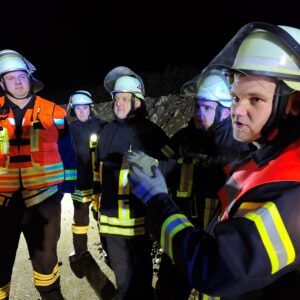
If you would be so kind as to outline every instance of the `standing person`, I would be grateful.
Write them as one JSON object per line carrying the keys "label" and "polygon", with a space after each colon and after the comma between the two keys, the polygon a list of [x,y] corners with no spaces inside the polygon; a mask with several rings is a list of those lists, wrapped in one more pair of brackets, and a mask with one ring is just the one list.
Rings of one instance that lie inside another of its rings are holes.
{"label": "standing person", "polygon": [[18,52],[11,50],[1,50],[0,55],[0,85],[5,95],[0,98],[0,134],[1,138],[0,157],[1,162],[0,175],[0,234],[1,238],[0,257],[0,299],[9,299],[11,277],[21,232],[25,238],[33,268],[33,277],[34,283],[43,300],[63,299],[60,288],[60,276],[57,253],[57,244],[60,236],[61,202],[64,193],[74,192],[76,181],[76,163],[75,152],[65,117],[67,112],[61,107],[35,94],[42,89],[43,84],[32,76],[36,68]]}
{"label": "standing person", "polygon": [[87,236],[89,224],[89,207],[93,199],[93,168],[95,152],[100,134],[101,131],[106,122],[98,118],[96,118],[93,110],[94,102],[90,93],[84,90],[78,90],[71,95],[69,101],[70,117],[76,117],[76,119],[69,124],[71,134],[75,144],[77,159],[77,183],[75,192],[71,194],[74,207],[74,218],[72,226],[73,240],[74,251],[70,254],[69,258],[70,262],[76,262],[88,255],[89,256],[87,240],[88,240]]}
{"label": "standing person", "polygon": [[215,68],[227,69],[233,76],[231,116],[234,138],[239,141],[253,143],[257,149],[248,157],[232,166],[229,179],[219,193],[222,204],[218,219],[210,224],[207,232],[196,229],[168,198],[166,185],[159,169],[154,167],[155,177],[150,177],[138,167],[139,161],[132,165],[132,172],[129,177],[133,193],[148,204],[148,213],[153,230],[162,247],[186,276],[192,286],[204,294],[203,299],[254,299],[259,300],[298,299],[300,292],[299,282],[300,252],[299,212],[300,208],[300,71],[300,30],[287,26],[276,26],[265,23],[251,23],[244,26],[206,69]]}
{"label": "standing person", "polygon": [[[192,95],[195,99],[194,115],[187,127],[179,130],[171,139],[172,148],[177,152],[177,160],[168,160],[167,184],[171,193],[171,197],[196,228],[204,229],[216,208],[219,202],[216,191],[225,183],[226,175],[223,168],[245,152],[248,153],[249,148],[246,144],[236,141],[233,137],[232,128],[230,120],[230,107],[232,100],[230,92],[230,85],[225,75],[221,71],[213,70],[207,74],[200,84],[197,80],[190,83],[194,91]],[[161,261],[155,290],[157,299],[188,299],[192,289],[187,279],[174,264],[167,254],[163,253]]]}
{"label": "standing person", "polygon": [[[145,219],[146,207],[133,196],[130,190],[127,178],[128,170],[123,161],[123,155],[129,151],[141,150],[157,158],[164,158],[164,151],[168,138],[165,132],[147,118],[146,102],[143,82],[139,76],[134,73],[125,75],[117,74],[110,85],[112,89],[107,88],[112,97],[115,120],[104,127],[102,131],[96,155],[94,191],[96,195],[101,194],[99,227],[101,242],[108,256],[109,263],[116,277],[117,293],[115,299],[152,299],[152,274],[151,243],[145,228]],[[107,82],[119,67],[117,67],[108,73],[105,79],[105,87]]]}

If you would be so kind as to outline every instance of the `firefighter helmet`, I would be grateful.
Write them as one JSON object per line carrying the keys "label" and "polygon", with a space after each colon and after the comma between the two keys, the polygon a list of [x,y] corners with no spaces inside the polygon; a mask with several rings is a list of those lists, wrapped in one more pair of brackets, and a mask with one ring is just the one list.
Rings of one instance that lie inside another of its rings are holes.
{"label": "firefighter helmet", "polygon": [[13,50],[7,49],[0,51],[0,76],[2,76],[7,73],[9,72],[16,71],[24,71],[28,73],[30,77],[32,86],[32,91],[37,92],[43,89],[43,83],[32,76],[32,73],[37,70],[36,69],[27,59],[17,52]]}
{"label": "firefighter helmet", "polygon": [[71,95],[69,99],[69,106],[70,108],[74,108],[75,105],[93,105],[94,103],[92,96],[88,91],[83,90],[80,90],[76,91],[72,94]]}
{"label": "firefighter helmet", "polygon": [[279,128],[283,127],[287,119],[286,110],[290,95],[295,90],[300,91],[300,30],[289,26],[278,26],[267,23],[255,22],[244,25],[224,48],[210,63],[204,71],[202,76],[211,69],[216,69],[227,70],[234,73],[240,73],[246,75],[258,75],[271,77],[276,80],[276,87],[272,104],[273,105],[271,114],[268,120],[261,130],[261,142],[265,142],[269,140],[273,132]]}
{"label": "firefighter helmet", "polygon": [[[300,56],[295,55],[290,49],[288,45],[272,32],[260,29],[256,29],[245,38],[241,44],[236,55],[232,68],[243,71],[262,74],[273,77],[280,78],[293,90],[300,90]],[[291,36],[298,44],[299,48],[300,40],[300,30],[298,29],[286,26],[278,26]],[[293,77],[299,77],[294,82]]]}
{"label": "firefighter helmet", "polygon": [[223,73],[217,70],[214,70],[207,74],[207,75],[203,80],[199,82],[196,94],[196,99],[203,99],[217,102],[225,107],[230,107],[232,99],[230,92],[230,85],[227,79]]}
{"label": "firefighter helmet", "polygon": [[114,88],[112,92],[111,91],[112,97],[115,93],[126,92],[131,93],[140,99],[145,100],[144,94],[143,85],[137,78],[130,76],[129,76],[125,75],[127,76],[122,76],[120,77],[116,80]]}

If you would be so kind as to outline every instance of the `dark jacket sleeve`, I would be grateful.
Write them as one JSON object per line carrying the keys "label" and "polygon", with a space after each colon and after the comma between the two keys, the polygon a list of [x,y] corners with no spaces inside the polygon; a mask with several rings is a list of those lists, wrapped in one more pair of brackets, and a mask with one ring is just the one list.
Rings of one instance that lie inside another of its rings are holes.
{"label": "dark jacket sleeve", "polygon": [[70,132],[68,124],[66,119],[64,119],[64,128],[59,130],[59,134],[58,147],[61,158],[63,163],[65,174],[64,182],[59,185],[60,192],[65,193],[72,193],[75,191],[77,178],[77,170],[76,155],[75,148]]}
{"label": "dark jacket sleeve", "polygon": [[[300,244],[299,235],[292,224],[296,221],[297,217],[295,213],[288,213],[287,206],[287,199],[299,199],[300,191],[300,187],[291,189],[284,193],[278,194],[276,199],[272,198],[271,204],[276,209],[277,219],[282,232],[286,232],[286,238],[278,245],[288,244],[288,247],[279,247],[276,255],[269,252],[270,247],[264,240],[265,235],[260,230],[259,219],[243,216],[230,219],[216,224],[213,229],[212,234],[196,229],[181,212],[175,204],[170,200],[166,194],[160,194],[149,200],[148,215],[151,231],[159,242],[163,250],[167,253],[188,279],[192,287],[203,293],[214,296],[229,296],[241,294],[267,286],[295,267],[294,255],[298,256],[297,250]],[[279,262],[284,264],[279,268],[274,257],[281,255],[287,248],[287,258]],[[254,212],[267,220],[270,216],[262,210],[258,210]],[[293,201],[293,210],[300,205],[300,201]]]}

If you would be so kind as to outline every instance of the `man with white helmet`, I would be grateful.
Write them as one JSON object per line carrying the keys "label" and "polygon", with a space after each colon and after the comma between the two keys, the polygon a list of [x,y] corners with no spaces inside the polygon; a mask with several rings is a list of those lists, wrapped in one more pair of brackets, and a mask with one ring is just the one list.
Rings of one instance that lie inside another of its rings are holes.
{"label": "man with white helmet", "polygon": [[95,152],[102,128],[106,123],[105,121],[96,117],[93,110],[94,102],[90,93],[84,90],[78,90],[71,94],[69,101],[69,111],[71,117],[77,117],[69,124],[71,133],[75,144],[77,159],[77,182],[75,192],[71,194],[74,207],[74,218],[72,226],[73,240],[74,251],[70,254],[69,259],[71,263],[77,262],[89,255],[88,249],[87,236],[89,224],[89,207],[93,199],[93,168]]}
{"label": "man with white helmet", "polygon": [[230,92],[230,85],[228,80],[222,72],[217,70],[213,70],[206,74],[206,78],[199,78],[199,76],[194,80],[183,85],[182,92],[186,95],[194,97],[195,101],[194,115],[187,127],[180,130],[172,137],[172,147],[179,155],[188,156],[193,156],[194,153],[203,154],[196,156],[205,164],[222,168],[237,157],[243,150],[248,150],[247,146],[240,143],[233,139],[232,131],[232,127],[230,123],[230,108],[232,100]]}
{"label": "man with white helmet", "polygon": [[99,228],[101,242],[108,256],[109,263],[116,276],[117,293],[114,299],[152,299],[152,275],[151,244],[145,228],[145,221],[146,207],[132,195],[127,178],[128,170],[123,161],[123,156],[129,151],[140,150],[151,155],[156,158],[166,158],[166,145],[168,138],[164,131],[146,117],[147,113],[144,86],[140,77],[127,68],[124,73],[117,71],[122,67],[117,67],[109,72],[104,81],[106,87],[109,78],[110,83],[107,89],[112,97],[115,120],[105,126],[101,133],[100,142],[97,148],[94,172],[94,191],[97,199],[101,193]]}
{"label": "man with white helmet", "polygon": [[75,191],[76,177],[76,162],[75,151],[65,117],[67,112],[61,107],[34,94],[43,88],[43,84],[32,76],[36,68],[18,52],[11,50],[1,50],[0,55],[0,85],[4,93],[0,100],[0,138],[1,142],[0,153],[0,234],[1,238],[0,257],[0,299],[9,299],[11,277],[20,235],[24,234],[33,268],[33,275],[34,283],[43,300],[63,299],[60,288],[60,276],[57,253],[57,245],[60,235],[61,207],[60,202],[64,193],[69,193]]}
{"label": "man with white helmet", "polygon": [[[219,202],[217,195],[218,189],[225,183],[226,175],[222,168],[238,157],[246,156],[250,149],[247,144],[236,141],[233,137],[230,119],[230,106],[232,101],[229,81],[223,73],[217,70],[206,73],[206,78],[196,79],[183,85],[183,92],[195,98],[194,115],[186,127],[179,130],[171,139],[172,147],[176,152],[176,160],[172,159],[168,161],[166,173],[167,183],[172,199],[189,219],[195,227],[202,229],[206,227]],[[167,297],[173,299],[188,299],[192,288],[190,283],[164,252],[160,265],[156,287],[156,299],[163,299]]]}
{"label": "man with white helmet", "polygon": [[[222,189],[218,192],[221,202],[218,218],[210,223],[206,232],[196,229],[191,223],[168,198],[166,185],[159,169],[154,167],[154,176],[150,177],[142,171],[136,162],[132,166],[129,178],[134,194],[148,204],[148,213],[153,230],[162,247],[188,279],[191,285],[202,293],[204,299],[257,299],[271,300],[278,299],[298,299],[300,292],[299,282],[300,278],[300,231],[299,223],[300,199],[300,29],[284,26],[276,26],[266,23],[249,23],[242,28],[204,71],[203,76],[212,68],[225,70],[233,76],[231,116],[234,138],[239,141],[253,143],[256,147],[249,157],[232,165],[229,171],[230,176]],[[129,155],[128,162],[133,161]]]}

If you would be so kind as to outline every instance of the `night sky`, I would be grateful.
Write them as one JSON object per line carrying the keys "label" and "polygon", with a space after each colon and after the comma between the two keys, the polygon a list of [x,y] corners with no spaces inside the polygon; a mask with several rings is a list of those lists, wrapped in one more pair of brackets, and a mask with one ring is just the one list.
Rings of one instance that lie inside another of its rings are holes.
{"label": "night sky", "polygon": [[1,49],[12,49],[21,53],[36,66],[35,76],[44,82],[45,88],[40,94],[58,102],[67,102],[66,96],[69,92],[89,86],[101,86],[106,73],[115,66],[122,65],[128,66],[139,74],[148,73],[159,74],[168,66],[179,66],[192,65],[201,70],[224,46],[240,27],[252,21],[269,22],[275,24],[288,25],[300,28],[300,6],[298,1],[282,1],[281,5],[275,5],[275,1],[252,0],[241,1],[203,0],[192,1],[188,0],[177,0],[178,4],[168,0],[137,1],[133,0],[113,1],[95,0],[59,1],[55,0],[23,1],[14,1],[2,0],[1,5]]}

